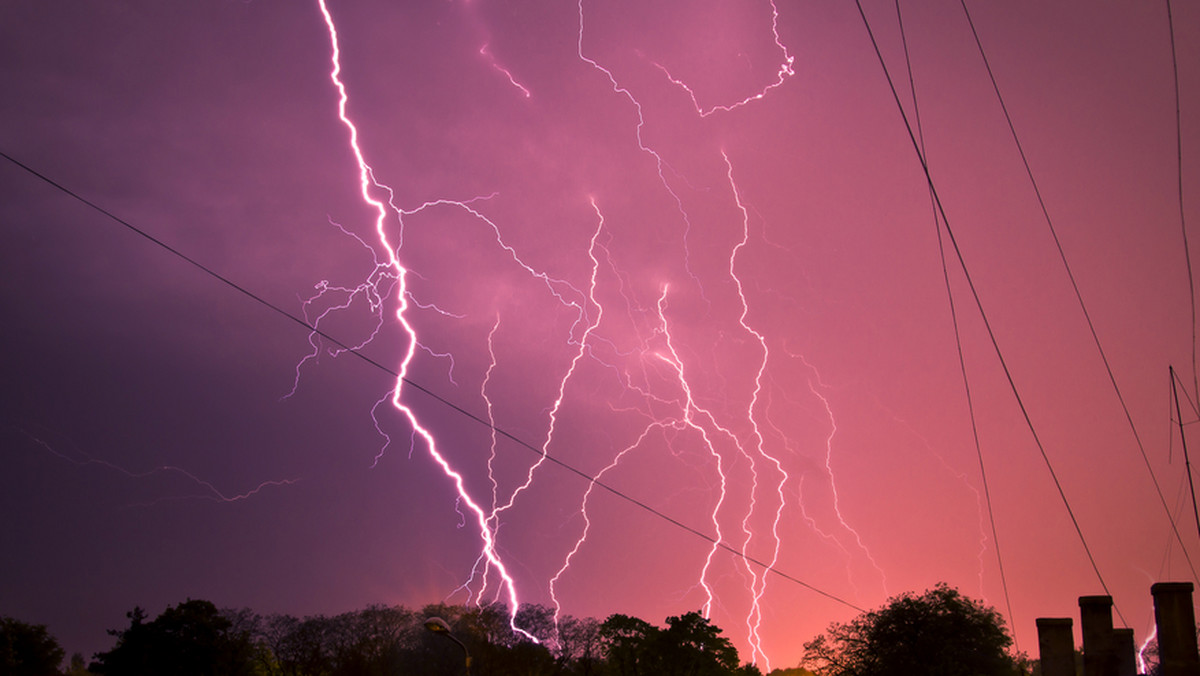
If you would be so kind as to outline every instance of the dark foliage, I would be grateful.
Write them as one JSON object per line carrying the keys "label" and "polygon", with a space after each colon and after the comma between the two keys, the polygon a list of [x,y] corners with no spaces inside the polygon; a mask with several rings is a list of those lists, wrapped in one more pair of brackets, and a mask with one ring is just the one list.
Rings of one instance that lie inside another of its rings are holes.
{"label": "dark foliage", "polygon": [[612,615],[598,628],[604,661],[605,673],[615,676],[644,676],[654,675],[677,676],[720,676],[730,674],[757,676],[760,672],[750,664],[739,668],[737,651],[729,640],[721,635],[721,630],[697,612],[667,618],[667,629],[660,629],[638,618],[621,615]]}
{"label": "dark foliage", "polygon": [[1024,673],[1024,662],[1008,653],[1012,641],[997,611],[962,595],[943,583],[918,596],[909,593],[893,598],[884,608],[864,613],[847,624],[835,623],[825,633],[805,644],[805,664],[823,676],[910,676],[915,673],[930,676],[1008,676]]}
{"label": "dark foliage", "polygon": [[255,647],[248,629],[235,629],[233,621],[221,613],[210,601],[190,600],[165,610],[156,620],[146,622],[146,614],[140,607],[129,612],[130,626],[122,630],[111,630],[109,634],[118,637],[113,650],[97,654],[90,669],[95,673],[113,676],[159,676],[163,674],[178,676],[249,676],[254,673],[253,659]]}
{"label": "dark foliage", "polygon": [[64,652],[54,638],[47,633],[45,625],[33,625],[3,616],[0,620],[0,676],[57,676],[58,667],[64,656]]}
{"label": "dark foliage", "polygon": [[650,646],[658,629],[644,620],[619,614],[613,614],[599,627],[599,633],[608,673],[617,676],[637,676],[653,673],[654,666]]}
{"label": "dark foliage", "polygon": [[[249,610],[219,610],[209,601],[187,600],[150,620],[141,607],[128,612],[129,626],[107,632],[116,638],[112,649],[98,654],[86,670],[81,655],[73,656],[67,675],[146,676],[395,676],[468,673],[487,676],[762,676],[754,665],[739,665],[737,649],[708,619],[695,612],[668,618],[664,629],[632,616],[613,615],[604,622],[556,615],[552,607],[524,604],[514,618],[505,604],[493,603],[467,607],[436,604],[414,611],[401,607],[375,606],[334,616],[258,615]],[[63,652],[43,628],[4,619],[0,647],[0,676],[58,676]],[[427,630],[426,619],[440,617],[450,633]]]}

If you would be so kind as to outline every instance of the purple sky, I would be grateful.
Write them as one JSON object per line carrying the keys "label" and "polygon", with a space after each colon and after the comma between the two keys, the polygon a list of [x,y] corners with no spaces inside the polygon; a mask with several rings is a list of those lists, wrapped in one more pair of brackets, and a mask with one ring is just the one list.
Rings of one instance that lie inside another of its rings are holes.
{"label": "purple sky", "polygon": [[[376,180],[396,191],[384,228],[404,267],[408,320],[422,344],[408,370],[413,382],[657,512],[597,488],[570,471],[546,462],[493,522],[497,551],[522,601],[561,604],[562,613],[602,618],[617,611],[651,620],[706,607],[748,661],[791,667],[814,634],[896,594],[945,581],[1007,613],[926,180],[854,3],[779,1],[776,26],[770,2],[332,2],[351,117]],[[47,625],[70,652],[104,650],[134,604],[155,612],[189,597],[265,612],[334,613],[378,603],[463,602],[502,594],[497,575],[480,564],[480,528],[427,446],[388,402],[391,375],[351,355],[311,354],[307,331],[4,160],[0,165],[3,424],[0,428],[0,613]],[[331,41],[318,2],[213,0],[209,2],[5,3],[0,10],[0,149],[282,309],[315,318],[387,262],[331,80]],[[1179,201],[1174,89],[1166,3],[1018,2],[968,6],[1105,354],[1191,557],[1200,555],[1171,408],[1168,367],[1176,366],[1194,399],[1191,311]],[[958,1],[901,3],[931,173],[991,327],[1031,420],[1123,620],[1143,638],[1151,627],[1150,583],[1197,579],[1174,535],[1053,241]],[[1077,615],[1077,596],[1104,592],[1008,384],[957,261],[949,258],[950,282],[1019,647],[1036,653],[1035,617]],[[401,394],[485,513],[509,501],[539,456],[410,387]],[[1186,218],[1195,226],[1200,98],[1200,12],[1176,2]],[[364,294],[320,326],[349,345],[381,331],[362,353],[397,370],[409,345],[393,284],[373,310]],[[914,120],[894,2],[866,1],[864,7]],[[761,569],[662,518],[674,519],[845,603]],[[589,522],[588,536],[553,584]]]}

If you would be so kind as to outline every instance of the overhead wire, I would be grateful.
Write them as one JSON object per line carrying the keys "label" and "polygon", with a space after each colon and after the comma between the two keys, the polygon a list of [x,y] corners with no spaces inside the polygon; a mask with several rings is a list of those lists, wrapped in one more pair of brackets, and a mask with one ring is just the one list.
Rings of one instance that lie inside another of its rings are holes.
{"label": "overhead wire", "polygon": [[[935,207],[935,222],[939,217],[962,268],[967,283],[1022,414],[1069,515],[1089,561],[1105,592],[1108,589],[1082,530],[1023,402],[999,347],[935,186],[925,156],[919,113],[915,114],[918,130],[914,133],[860,0],[856,4],[927,179],[928,186]],[[864,609],[780,570],[670,516],[647,504],[547,453],[405,376],[402,382],[456,412],[494,431],[501,436],[632,504],[755,565],[839,603],[860,611]],[[241,294],[394,377],[400,373],[231,280],[181,251],[0,150],[0,156],[63,193],[104,215]],[[1170,512],[1132,420],[1131,414],[1119,390],[1027,160],[964,0],[961,3],[1038,200],[1092,334],[1168,516]],[[1196,374],[1196,305],[1192,269],[1188,255],[1189,289],[1192,291],[1193,375]],[[1174,26],[1171,29],[1172,62],[1175,69],[1177,133],[1181,139],[1181,116],[1178,96],[1178,65],[1175,53]],[[984,473],[984,487],[994,539],[1000,556],[993,511],[982,456],[979,451],[981,473]],[[1181,222],[1183,220],[1182,149],[1179,150],[1179,200]],[[960,365],[965,377],[961,340],[951,298],[951,310],[954,318],[956,341],[958,341]],[[979,446],[969,388],[966,390],[977,451]],[[943,265],[949,292],[948,274],[943,251]],[[1007,582],[1003,582],[1006,601],[1008,601]],[[906,63],[908,63],[908,47],[904,44]],[[1183,229],[1186,253],[1186,224]],[[916,110],[915,88],[913,91],[914,110]],[[943,247],[939,228],[939,249]],[[1170,17],[1170,0],[1166,0]],[[895,2],[899,16],[899,0]],[[911,64],[908,65],[911,85]],[[1003,579],[1003,566],[1001,562],[1001,575]]]}
{"label": "overhead wire", "polygon": [[[1015,620],[1000,543],[991,493],[978,427],[976,413],[966,366],[962,338],[950,275],[947,255],[938,211],[931,191],[930,198],[939,255],[952,325],[974,446],[977,456],[987,512],[1009,624],[1015,627]],[[926,152],[925,140],[908,42],[903,19],[900,0],[895,0],[897,19],[909,83],[917,134],[921,152]],[[1016,644],[1018,653],[1021,648]],[[1014,632],[1014,644],[1017,639]]]}
{"label": "overhead wire", "polygon": [[[1191,350],[1193,390],[1200,399],[1200,370],[1197,365],[1197,307],[1195,285],[1187,228],[1183,181],[1183,161],[1182,120],[1178,58],[1173,11],[1171,1],[1165,0],[1166,15],[1172,68],[1175,112],[1176,152],[1176,171],[1179,217],[1187,278],[1191,319]],[[1179,410],[1179,389],[1183,390],[1184,396],[1195,413],[1200,414],[1187,389],[1183,387],[1173,367],[1169,369],[1171,381],[1171,393],[1175,406],[1181,444],[1186,450],[1185,425],[1193,423],[1185,423]],[[1196,508],[1193,478],[1185,456],[1185,470],[1187,485],[1192,488],[1194,514]],[[1171,435],[1169,439],[1168,463],[1171,459]],[[1171,520],[1175,526],[1178,510]],[[1182,509],[1182,486],[1179,505]],[[1180,545],[1186,556],[1186,550],[1181,541]]]}
{"label": "overhead wire", "polygon": [[[795,583],[815,593],[856,611],[865,612],[864,608],[788,573],[769,563],[745,553],[729,544],[677,519],[556,457],[431,390],[405,375],[402,382],[459,414],[489,429],[520,447],[533,452],[546,460],[652,515],[782,579]],[[105,208],[86,198],[0,149],[0,156],[26,172],[189,264],[249,299],[317,335],[392,377],[401,378],[400,373],[341,340],[243,286]]]}
{"label": "overhead wire", "polygon": [[[974,22],[965,0],[959,0],[994,92],[1040,209],[1065,271],[1113,390],[1117,398],[1165,514],[1191,570],[1193,579],[1200,580],[1177,526],[1171,516],[1171,512],[1129,407],[1119,386],[1113,370],[1070,264],[1026,152],[1023,146]],[[1191,275],[1189,262],[1189,281]]]}
{"label": "overhead wire", "polygon": [[1166,9],[1174,88],[1176,135],[1177,182],[1179,215],[1183,241],[1191,311],[1191,342],[1193,391],[1200,399],[1200,370],[1197,363],[1197,306],[1195,286],[1186,224],[1183,179],[1182,123],[1177,47],[1175,36],[1175,29],[1171,1],[1166,0]]}
{"label": "overhead wire", "polygon": [[[1181,420],[1179,422],[1180,425],[1191,425],[1200,422],[1200,407],[1187,391],[1186,388],[1183,388],[1183,395],[1188,403],[1191,410],[1196,419],[1185,422]],[[1173,382],[1179,382],[1180,386],[1184,384],[1180,381],[1177,373],[1173,368],[1168,368],[1171,375]]]}
{"label": "overhead wire", "polygon": [[1172,389],[1175,411],[1179,426],[1181,446],[1184,457],[1185,474],[1187,478],[1193,505],[1193,511],[1198,534],[1200,534],[1200,509],[1197,505],[1195,486],[1191,470],[1190,457],[1188,453],[1178,392],[1178,378],[1172,366],[1170,372],[1172,379]]}
{"label": "overhead wire", "polygon": [[[920,164],[945,229],[1001,368],[1012,392],[1016,403],[1051,478],[1095,575],[1106,595],[1112,596],[1094,555],[1041,439],[1020,393],[983,305],[935,185],[925,156],[922,151],[912,124],[908,118],[894,81],[861,1],[854,0],[866,31]],[[1130,626],[1115,603],[1114,608],[1124,624]]]}

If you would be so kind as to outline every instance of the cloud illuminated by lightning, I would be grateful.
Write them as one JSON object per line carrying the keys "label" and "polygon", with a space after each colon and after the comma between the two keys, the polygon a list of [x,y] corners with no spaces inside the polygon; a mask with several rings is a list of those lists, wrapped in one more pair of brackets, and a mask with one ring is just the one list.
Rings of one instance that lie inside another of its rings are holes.
{"label": "cloud illuminated by lightning", "polygon": [[[349,144],[357,163],[362,200],[376,212],[375,228],[379,244],[386,254],[384,263],[391,274],[384,277],[396,285],[395,298],[398,304],[395,317],[405,333],[408,342],[391,395],[391,405],[405,417],[416,435],[422,440],[431,458],[454,484],[460,504],[465,505],[479,527],[483,553],[489,563],[503,579],[511,611],[510,624],[514,630],[535,641],[535,637],[516,626],[516,614],[520,604],[515,583],[497,552],[495,537],[484,510],[467,492],[462,474],[453,468],[440,451],[435,435],[423,425],[413,410],[403,401],[404,385],[418,345],[417,333],[408,316],[407,269],[401,262],[397,253],[398,245],[392,242],[386,228],[390,206],[398,221],[402,221],[403,212],[394,207],[392,190],[377,182],[360,146],[357,127],[347,113],[348,95],[341,78],[340,47],[336,26],[325,0],[318,0],[330,37],[332,69],[329,76],[338,92],[338,117],[349,133]],[[380,188],[388,193],[387,204],[372,194]]]}
{"label": "cloud illuminated by lightning", "polygon": [[[628,104],[637,117],[630,131],[631,145],[652,163],[662,189],[678,216],[685,291],[673,292],[672,279],[656,282],[657,298],[642,296],[645,280],[635,281],[608,249],[615,232],[606,223],[603,198],[588,198],[596,220],[586,247],[571,255],[591,262],[587,273],[578,268],[575,283],[530,264],[505,237],[498,221],[484,212],[492,195],[465,200],[427,199],[410,209],[397,205],[405,200],[382,181],[368,163],[348,109],[348,93],[342,80],[338,32],[325,0],[318,0],[332,49],[330,78],[338,93],[338,115],[357,165],[360,199],[374,212],[374,240],[369,242],[334,223],[371,252],[372,268],[364,282],[342,286],[322,281],[304,307],[306,317],[317,329],[332,315],[361,305],[372,319],[369,334],[354,350],[377,338],[391,307],[404,344],[395,384],[372,413],[384,443],[375,462],[393,442],[376,415],[386,406],[405,419],[415,447],[423,448],[453,487],[462,525],[477,531],[480,552],[459,590],[481,604],[489,593],[509,604],[512,628],[530,636],[515,625],[521,598],[498,542],[534,489],[567,430],[563,429],[570,393],[585,368],[598,367],[624,393],[607,402],[608,411],[640,418],[638,431],[626,440],[594,444],[599,466],[573,508],[581,526],[544,589],[558,614],[564,606],[563,585],[587,545],[594,523],[593,494],[600,481],[653,441],[661,438],[677,459],[705,467],[707,553],[696,565],[695,574],[705,616],[725,605],[717,588],[717,555],[723,550],[741,553],[731,571],[744,583],[745,630],[751,661],[770,667],[762,632],[769,569],[779,564],[784,542],[782,530],[787,487],[802,480],[785,469],[784,453],[793,453],[785,434],[770,420],[767,401],[772,338],[755,327],[743,277],[744,257],[751,243],[750,216],[730,154],[719,152],[725,183],[705,187],[676,169],[643,135],[647,117],[642,103],[613,71],[588,55],[584,2],[579,1],[575,51],[580,63],[601,77],[617,100]],[[486,338],[487,361],[478,391],[491,432],[486,459],[488,495],[480,498],[468,491],[466,475],[442,452],[437,433],[405,402],[406,382],[418,352],[448,362],[448,380],[455,384],[453,355],[420,342],[414,310],[429,311],[454,320],[468,317],[418,300],[408,285],[413,274],[402,258],[406,218],[437,210],[454,210],[489,233],[494,252],[534,282],[570,317],[562,342],[570,354],[556,369],[542,369],[555,386],[542,415],[535,458],[512,486],[503,484],[498,475],[498,423],[492,388],[500,358],[495,340],[506,318],[493,308]],[[701,107],[692,86],[655,64],[668,78],[659,85],[686,91],[699,118],[734,112],[767,96],[794,74],[793,59],[779,35],[777,6],[770,1],[772,39],[782,58],[775,79],[739,101]],[[720,250],[724,266],[702,267],[689,248],[701,235],[691,202],[693,194],[719,195],[729,215],[714,220],[729,244]],[[669,300],[698,297],[725,336],[708,356],[687,337],[691,320],[675,316]],[[706,370],[732,358],[720,348],[734,344],[751,365],[736,372],[738,397],[729,397]],[[528,99],[533,95],[514,70],[498,62],[488,48],[487,32],[477,25],[484,38],[478,54],[513,87],[512,94]],[[297,365],[297,384],[302,367],[326,354],[336,356],[341,350],[325,350],[316,331],[310,337],[311,352]],[[842,526],[870,558],[860,537],[841,517],[834,488],[833,508]],[[825,466],[832,487],[832,431],[825,447]],[[831,417],[830,403],[814,390]],[[718,307],[716,298],[729,298],[732,304]],[[778,436],[784,451],[772,446]]]}

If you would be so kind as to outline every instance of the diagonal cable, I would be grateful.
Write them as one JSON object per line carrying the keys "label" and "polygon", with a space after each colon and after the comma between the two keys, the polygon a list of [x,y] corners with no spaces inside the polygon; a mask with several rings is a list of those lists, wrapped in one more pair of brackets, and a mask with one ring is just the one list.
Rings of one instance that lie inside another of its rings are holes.
{"label": "diagonal cable", "polygon": [[[935,202],[931,191],[930,197],[944,282],[959,364],[971,428],[973,443],[978,461],[987,512],[1008,619],[1011,626],[1015,627],[1015,618],[1002,554],[989,482],[980,439],[975,408],[966,366],[962,338],[950,276],[944,238]],[[913,114],[921,153],[925,155],[926,147],[906,32],[904,26],[900,0],[894,0],[909,83],[909,90],[913,106]],[[1020,651],[1020,644],[1015,644],[1016,650]]]}
{"label": "diagonal cable", "polygon": [[[749,555],[706,533],[673,517],[552,455],[414,381],[404,376],[403,382],[456,412],[522,447],[539,455],[548,461],[656,517],[771,573],[854,610],[865,612],[862,608],[832,593],[819,588],[764,561]],[[170,253],[251,300],[313,333],[378,369],[396,378],[401,377],[398,372],[239,284],[113,213],[73,191],[60,183],[0,150],[0,156],[40,180]]]}
{"label": "diagonal cable", "polygon": [[1197,365],[1197,308],[1194,278],[1187,232],[1184,200],[1183,175],[1182,126],[1178,60],[1171,0],[1166,0],[1166,11],[1168,24],[1174,88],[1176,135],[1177,183],[1179,213],[1188,283],[1191,312],[1191,335],[1193,392],[1200,394],[1200,372]]}
{"label": "diagonal cable", "polygon": [[[885,77],[925,176],[952,247],[958,260],[980,316],[1015,400],[1036,445],[1070,519],[1088,560],[1101,586],[1107,595],[1112,596],[1085,536],[1029,414],[999,345],[997,338],[983,307],[982,302],[965,262],[963,254],[952,229],[911,123],[908,118],[876,37],[860,0],[854,1]],[[1114,603],[1118,615],[1124,624],[1129,624]]]}
{"label": "diagonal cable", "polygon": [[[1113,390],[1116,395],[1165,513],[1177,540],[1192,572],[1193,579],[1200,580],[1174,520],[1166,500],[1128,406],[1118,384],[1111,366],[1068,260],[1033,171],[1001,92],[965,0],[959,0],[1015,145],[1019,154],[1047,226],[1054,242],[1061,261],[1103,364]],[[1191,276],[1189,259],[1189,287]],[[1193,334],[1193,347],[1195,344],[1195,335]]]}

